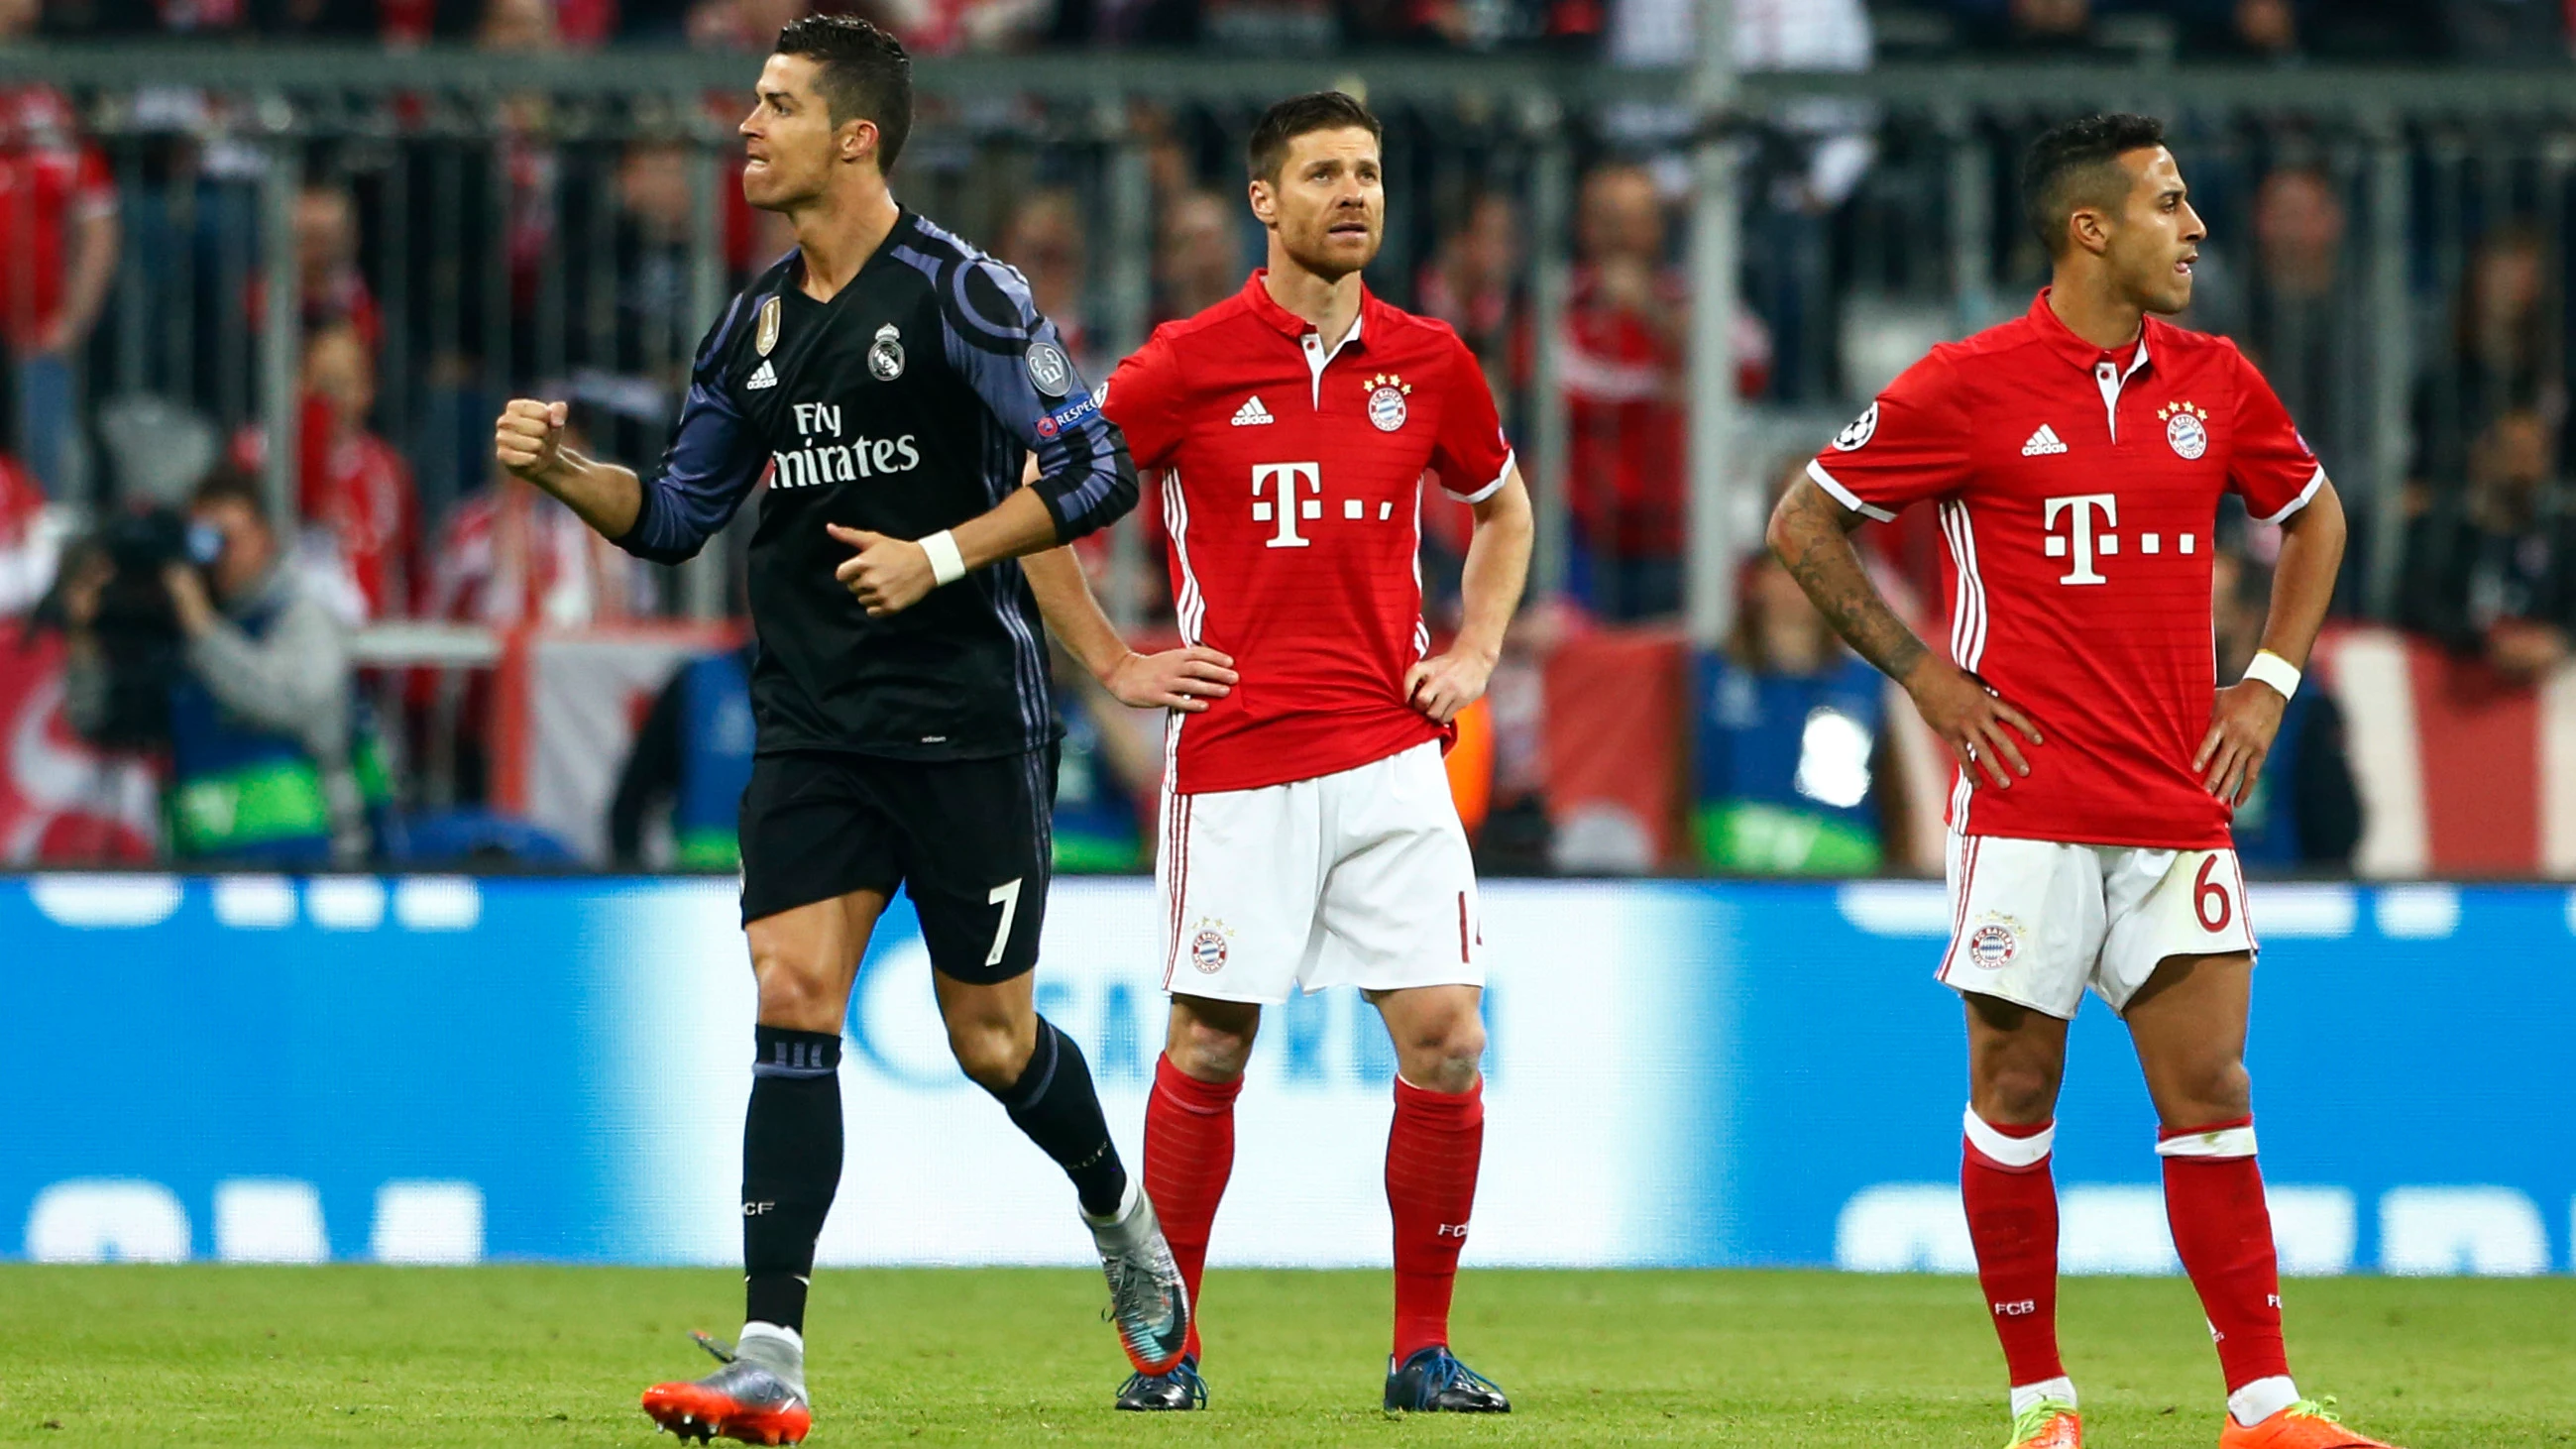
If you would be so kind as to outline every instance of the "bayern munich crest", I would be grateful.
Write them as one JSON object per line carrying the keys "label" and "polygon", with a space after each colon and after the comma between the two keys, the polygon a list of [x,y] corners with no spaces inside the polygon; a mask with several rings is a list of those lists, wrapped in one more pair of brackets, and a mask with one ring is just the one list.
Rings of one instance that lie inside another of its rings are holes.
{"label": "bayern munich crest", "polygon": [[1406,398],[1412,388],[1397,375],[1381,374],[1369,379],[1368,417],[1373,426],[1383,432],[1395,432],[1403,426],[1409,414]]}
{"label": "bayern munich crest", "polygon": [[880,382],[893,382],[902,375],[906,360],[897,325],[888,322],[879,328],[867,356],[867,364],[871,375]]}
{"label": "bayern munich crest", "polygon": [[1214,926],[1200,928],[1191,942],[1190,957],[1193,966],[1202,974],[1213,975],[1223,968],[1229,955],[1225,934]]}
{"label": "bayern munich crest", "polygon": [[2205,424],[2207,412],[2186,401],[2166,405],[2158,410],[2158,417],[2166,423],[2168,443],[2176,454],[2186,460],[2197,460],[2205,454],[2208,446],[2208,434]]}
{"label": "bayern munich crest", "polygon": [[2012,922],[1990,916],[1970,934],[1965,944],[1964,953],[1970,964],[1989,970],[1998,970],[2010,964],[2018,954],[2019,934]]}

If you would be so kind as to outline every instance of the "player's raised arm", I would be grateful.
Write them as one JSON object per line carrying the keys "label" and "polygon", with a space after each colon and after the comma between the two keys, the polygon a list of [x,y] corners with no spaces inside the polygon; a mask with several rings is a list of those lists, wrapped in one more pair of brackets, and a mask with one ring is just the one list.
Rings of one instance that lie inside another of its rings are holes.
{"label": "player's raised arm", "polygon": [[695,556],[706,540],[724,527],[757,481],[766,458],[719,376],[724,344],[742,311],[739,297],[701,343],[687,396],[673,428],[660,471],[647,483],[627,467],[590,458],[563,444],[569,406],[561,401],[512,400],[496,424],[496,458],[504,468],[563,501],[594,530],[632,554],[654,562],[679,563]]}
{"label": "player's raised arm", "polygon": [[1859,654],[1906,689],[1926,722],[1948,744],[1973,782],[1979,765],[1994,785],[2009,789],[2012,777],[2031,773],[2010,731],[2017,730],[2034,745],[2042,743],[2039,731],[2026,717],[1968,673],[1934,654],[1891,608],[1870,579],[1849,536],[1867,516],[1831,496],[1812,476],[1795,483],[1776,507],[1765,536],[1769,546],[1836,631]]}

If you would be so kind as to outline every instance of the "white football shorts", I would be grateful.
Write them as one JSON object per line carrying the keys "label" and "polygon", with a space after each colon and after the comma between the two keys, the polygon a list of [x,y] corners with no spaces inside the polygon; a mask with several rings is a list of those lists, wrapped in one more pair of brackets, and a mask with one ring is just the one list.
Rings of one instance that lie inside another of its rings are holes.
{"label": "white football shorts", "polygon": [[2171,850],[2077,844],[1952,833],[1947,841],[1946,876],[1955,929],[1937,978],[1958,991],[2001,998],[2063,1019],[2073,1019],[2087,986],[2119,1013],[2167,956],[2255,951],[2239,861],[2233,849]]}
{"label": "white football shorts", "polygon": [[1175,994],[1263,1004],[1285,1003],[1294,987],[1312,993],[1336,984],[1378,990],[1483,982],[1473,864],[1436,742],[1427,742],[1384,759],[1327,776],[1247,790],[1162,795],[1162,844],[1155,869],[1163,913],[1164,987]]}

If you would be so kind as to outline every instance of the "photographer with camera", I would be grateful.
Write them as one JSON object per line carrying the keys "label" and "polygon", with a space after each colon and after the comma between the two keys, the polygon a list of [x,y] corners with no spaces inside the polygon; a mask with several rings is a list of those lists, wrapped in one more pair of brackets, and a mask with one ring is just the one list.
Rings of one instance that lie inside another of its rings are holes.
{"label": "photographer with camera", "polygon": [[65,569],[60,615],[70,643],[65,708],[74,728],[103,748],[167,753],[170,853],[193,862],[352,866],[369,854],[368,816],[353,747],[353,669],[343,625],[291,565],[270,522],[255,481],[221,469],[198,487],[185,516],[169,510],[127,516],[113,523]]}

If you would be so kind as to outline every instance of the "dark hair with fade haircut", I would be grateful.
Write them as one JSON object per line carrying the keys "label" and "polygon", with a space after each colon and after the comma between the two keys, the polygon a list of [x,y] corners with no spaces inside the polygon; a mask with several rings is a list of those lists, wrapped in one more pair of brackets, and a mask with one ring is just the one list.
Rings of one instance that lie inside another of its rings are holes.
{"label": "dark hair with fade haircut", "polygon": [[878,160],[881,173],[890,174],[907,139],[913,115],[911,60],[904,46],[890,33],[863,18],[836,14],[803,15],[782,28],[773,53],[801,56],[817,63],[816,87],[825,99],[834,128],[854,118],[873,121],[880,135]]}
{"label": "dark hair with fade haircut", "polygon": [[2066,220],[2079,205],[2115,208],[2128,187],[2127,177],[2116,168],[2117,157],[2130,151],[2165,145],[2164,124],[2155,117],[2123,113],[2090,115],[2052,127],[2034,140],[2024,154],[2019,181],[2026,221],[2053,258],[2064,250]]}
{"label": "dark hair with fade haircut", "polygon": [[1317,131],[1355,128],[1364,130],[1382,144],[1384,126],[1362,101],[1344,92],[1335,90],[1308,93],[1281,100],[1267,109],[1252,130],[1246,151],[1250,178],[1276,184],[1294,138]]}

